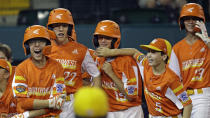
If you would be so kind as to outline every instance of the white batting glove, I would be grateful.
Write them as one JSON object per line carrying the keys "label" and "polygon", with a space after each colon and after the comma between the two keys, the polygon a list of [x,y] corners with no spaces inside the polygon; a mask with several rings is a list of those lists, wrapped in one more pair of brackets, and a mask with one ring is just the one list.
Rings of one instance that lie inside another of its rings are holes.
{"label": "white batting glove", "polygon": [[57,109],[61,109],[62,105],[64,104],[66,95],[62,94],[63,95],[58,95],[48,100],[49,102],[49,108]]}
{"label": "white batting glove", "polygon": [[23,112],[23,113],[12,116],[11,118],[28,118],[29,116],[29,111],[25,111],[27,112]]}
{"label": "white batting glove", "polygon": [[201,31],[201,33],[198,33],[198,32],[194,34],[203,40],[206,44],[210,42],[210,40],[208,36],[208,34],[206,28],[206,27],[203,21],[196,21],[196,26],[194,27],[198,27]]}

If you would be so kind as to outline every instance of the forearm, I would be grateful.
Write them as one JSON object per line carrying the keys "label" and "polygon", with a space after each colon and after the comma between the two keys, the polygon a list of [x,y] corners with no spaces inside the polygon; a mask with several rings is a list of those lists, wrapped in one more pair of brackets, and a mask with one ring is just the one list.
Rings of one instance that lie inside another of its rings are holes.
{"label": "forearm", "polygon": [[192,104],[188,104],[190,105],[185,106],[183,112],[183,118],[190,118],[192,109]]}
{"label": "forearm", "polygon": [[134,54],[139,52],[137,49],[133,48],[126,48],[116,49],[112,49],[100,47],[101,48],[97,48],[96,51],[96,55],[100,57],[108,57],[119,56],[123,56],[121,55],[126,56],[124,55],[129,56],[134,56]]}
{"label": "forearm", "polygon": [[46,100],[35,99],[33,105],[33,109],[40,109],[49,108],[49,102],[50,101]]}
{"label": "forearm", "polygon": [[35,110],[29,111],[29,118],[31,118],[39,116],[46,114],[46,110],[44,109],[38,109],[40,110]]}
{"label": "forearm", "polygon": [[101,76],[100,75],[98,76],[93,78],[93,86],[96,87],[101,87]]}
{"label": "forearm", "polygon": [[113,49],[113,52],[111,54],[115,56],[121,55],[126,56],[124,55],[129,56],[133,56],[134,54],[139,52],[137,49],[133,48],[124,48],[120,49]]}
{"label": "forearm", "polygon": [[123,83],[116,75],[113,71],[112,71],[108,73],[108,75],[113,81],[116,85],[120,92],[124,94],[129,101],[131,100],[131,99],[126,92],[124,88],[124,84]]}
{"label": "forearm", "polygon": [[18,98],[17,101],[17,108],[18,112],[21,112],[19,113],[34,109],[36,109],[49,108],[49,104],[48,100],[43,100],[28,98]]}

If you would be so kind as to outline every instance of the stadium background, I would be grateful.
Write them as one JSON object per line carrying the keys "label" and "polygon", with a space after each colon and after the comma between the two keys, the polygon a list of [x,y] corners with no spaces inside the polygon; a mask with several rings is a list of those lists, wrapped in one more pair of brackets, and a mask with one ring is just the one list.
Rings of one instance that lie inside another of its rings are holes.
{"label": "stadium background", "polygon": [[[4,43],[9,45],[12,49],[13,61],[13,65],[16,65],[26,58],[23,51],[22,44],[24,32],[26,27],[31,25],[38,24],[46,26],[48,15],[50,10],[60,7],[69,9],[72,13],[76,27],[77,41],[85,45],[90,48],[94,49],[92,42],[92,35],[96,26],[99,21],[103,20],[108,19],[116,21],[120,25],[121,29],[122,38],[120,48],[136,48],[142,51],[139,47],[140,44],[147,44],[153,39],[159,37],[169,40],[173,45],[184,37],[184,31],[180,31],[177,23],[181,4],[177,5],[180,1],[189,2],[196,2],[202,5],[204,9],[207,23],[207,31],[210,32],[210,24],[209,9],[210,0],[145,0],[0,0],[0,43]],[[153,7],[147,6],[143,4],[146,1],[156,1]],[[144,110],[146,113],[146,107],[144,104]],[[165,3],[161,3],[161,1],[165,1]]]}

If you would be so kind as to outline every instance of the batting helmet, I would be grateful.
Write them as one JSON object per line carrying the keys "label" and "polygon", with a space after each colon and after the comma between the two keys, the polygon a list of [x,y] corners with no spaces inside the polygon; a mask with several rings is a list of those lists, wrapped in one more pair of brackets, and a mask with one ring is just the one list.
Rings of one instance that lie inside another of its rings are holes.
{"label": "batting helmet", "polygon": [[104,20],[98,23],[96,28],[94,34],[93,42],[95,47],[97,48],[99,45],[97,35],[102,35],[111,37],[115,39],[115,40],[112,41],[112,47],[110,48],[118,48],[120,44],[121,36],[120,29],[119,25],[115,22],[110,20]]}
{"label": "batting helmet", "polygon": [[193,16],[199,18],[199,19],[204,21],[205,23],[205,18],[203,9],[201,5],[194,3],[187,3],[189,4],[185,4],[182,8],[181,13],[180,11],[179,23],[180,29],[184,29],[185,28],[184,23],[184,22],[183,18],[187,16]]}
{"label": "batting helmet", "polygon": [[23,46],[25,55],[26,55],[30,54],[29,45],[28,46],[28,41],[35,38],[40,38],[47,41],[47,45],[50,45],[51,44],[50,39],[50,38],[47,28],[43,27],[45,26],[38,25],[34,25],[29,27],[25,30],[24,37]]}
{"label": "batting helmet", "polygon": [[76,35],[75,28],[72,15],[70,11],[66,9],[62,8],[58,8],[53,10],[52,10],[49,15],[47,27],[48,29],[52,30],[53,27],[51,26],[54,24],[60,23],[64,23],[69,25],[68,34],[68,35],[72,37],[73,40],[76,40]]}

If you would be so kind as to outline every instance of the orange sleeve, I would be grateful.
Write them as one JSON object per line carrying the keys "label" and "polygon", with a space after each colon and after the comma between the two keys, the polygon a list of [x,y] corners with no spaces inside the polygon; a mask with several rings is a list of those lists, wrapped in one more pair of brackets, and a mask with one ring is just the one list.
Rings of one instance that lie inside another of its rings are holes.
{"label": "orange sleeve", "polygon": [[18,98],[17,101],[17,111],[18,113],[22,113],[29,110],[33,109],[33,105],[34,99],[28,98]]}
{"label": "orange sleeve", "polygon": [[[173,92],[177,97],[182,104],[184,106],[185,106],[191,103],[192,102],[190,98],[187,94],[186,90],[184,89],[183,85],[180,81],[179,77],[174,73],[173,80],[171,77],[170,81],[171,79],[169,86],[172,90]],[[173,73],[172,70],[171,72]]]}
{"label": "orange sleeve", "polygon": [[57,72],[57,78],[56,76],[55,81],[53,87],[52,95],[55,96],[61,94],[66,94],[66,87],[64,81],[64,70],[61,65],[62,64],[55,62],[58,63],[54,65],[59,69],[57,70],[61,70]]}
{"label": "orange sleeve", "polygon": [[[119,61],[118,66],[114,66],[114,69],[113,69],[115,73],[118,77],[119,78],[121,78],[123,83],[124,84],[124,88],[129,97],[135,99],[138,97],[138,81],[140,76],[138,76],[139,74],[138,68],[136,64],[136,62],[133,58],[129,57],[126,57],[125,59],[120,62]],[[121,71],[120,73],[122,73],[121,76],[123,77],[120,77],[120,76],[119,71]],[[121,66],[119,68],[119,63],[121,63],[120,65],[123,65]]]}
{"label": "orange sleeve", "polygon": [[14,80],[12,84],[13,92],[15,97],[27,97],[28,89],[27,81],[26,78],[25,78],[23,73],[21,69],[22,69],[21,67],[17,67],[16,70],[14,77]]}

